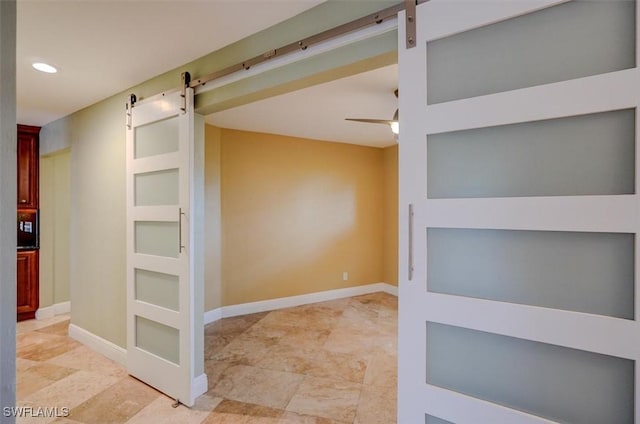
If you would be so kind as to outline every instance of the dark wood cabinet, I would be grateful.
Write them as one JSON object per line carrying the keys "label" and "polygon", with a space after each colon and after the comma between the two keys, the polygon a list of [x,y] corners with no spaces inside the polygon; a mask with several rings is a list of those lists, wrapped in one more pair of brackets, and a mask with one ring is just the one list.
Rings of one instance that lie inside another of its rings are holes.
{"label": "dark wood cabinet", "polygon": [[[17,127],[17,209],[19,241],[23,241],[20,235],[31,236],[28,243],[22,243],[26,248],[20,248],[17,252],[17,317],[18,321],[34,318],[39,305],[39,251],[37,251],[39,194],[39,135],[40,127],[21,125]],[[24,226],[21,230],[20,223]]]}
{"label": "dark wood cabinet", "polygon": [[39,161],[39,127],[28,126],[24,125],[18,125],[17,148],[17,179],[18,183],[17,192],[17,202],[18,208],[38,209]]}
{"label": "dark wood cabinet", "polygon": [[28,251],[18,251],[17,256],[17,317],[18,321],[35,318],[36,312],[39,306],[39,283],[38,269],[39,255],[38,249]]}

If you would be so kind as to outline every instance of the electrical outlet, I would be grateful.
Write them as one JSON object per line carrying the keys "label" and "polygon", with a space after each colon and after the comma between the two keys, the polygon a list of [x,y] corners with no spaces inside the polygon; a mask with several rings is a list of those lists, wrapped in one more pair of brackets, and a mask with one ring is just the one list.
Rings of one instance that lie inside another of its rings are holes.
{"label": "electrical outlet", "polygon": [[346,272],[343,272],[343,281],[348,281],[348,272],[344,271]]}

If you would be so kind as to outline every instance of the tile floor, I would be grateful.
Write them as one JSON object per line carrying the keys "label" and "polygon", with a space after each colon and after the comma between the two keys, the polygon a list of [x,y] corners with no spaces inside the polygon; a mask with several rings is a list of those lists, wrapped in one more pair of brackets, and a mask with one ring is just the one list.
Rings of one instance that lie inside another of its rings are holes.
{"label": "tile floor", "polygon": [[19,406],[70,408],[67,418],[19,418],[17,423],[142,423],[229,424],[242,423],[390,424],[396,422],[397,298],[382,292],[355,297],[262,313],[223,319],[205,327],[205,364],[210,390],[190,409],[183,406],[171,408],[172,400],[128,375],[125,369],[68,337],[69,316],[62,316],[40,321],[26,321],[18,324],[17,347],[17,397]]}

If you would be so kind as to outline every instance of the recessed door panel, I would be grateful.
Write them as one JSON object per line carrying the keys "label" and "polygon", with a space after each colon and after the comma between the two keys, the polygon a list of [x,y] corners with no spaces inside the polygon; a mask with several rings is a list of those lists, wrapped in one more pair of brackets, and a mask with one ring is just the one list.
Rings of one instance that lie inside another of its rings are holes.
{"label": "recessed door panel", "polygon": [[426,379],[427,383],[517,409],[558,422],[579,423],[634,423],[634,361],[510,337],[434,323],[427,323],[427,334]]}
{"label": "recessed door panel", "polygon": [[528,231],[473,229],[429,228],[427,232],[427,288],[432,292],[575,311],[634,320],[635,234],[544,231]]}
{"label": "recessed door panel", "polygon": [[565,196],[633,194],[635,190],[635,108],[616,111],[482,128],[427,135],[427,192],[429,198],[517,197],[528,196]]}
{"label": "recessed door panel", "polygon": [[147,124],[135,129],[135,146],[134,157],[137,159],[165,154],[179,151],[179,116],[169,118]]}
{"label": "recessed door panel", "polygon": [[163,273],[150,271],[142,269],[135,269],[135,295],[137,300],[153,304],[179,312],[179,300],[180,296],[179,283],[179,276]]}
{"label": "recessed door panel", "polygon": [[178,258],[180,253],[180,245],[179,234],[180,230],[178,222],[135,221],[135,253],[174,258]]}
{"label": "recessed door panel", "polygon": [[138,174],[135,175],[134,189],[135,191],[135,202],[136,206],[144,206],[179,205],[179,185],[180,181],[178,168],[158,171]]}
{"label": "recessed door panel", "polygon": [[635,66],[635,1],[615,0],[611,1],[571,1],[535,12],[432,41],[427,42],[427,79],[428,103],[432,104],[490,94],[632,68]]}
{"label": "recessed door panel", "polygon": [[152,354],[169,361],[180,366],[179,330],[152,320],[137,316],[135,333],[136,337],[136,346]]}

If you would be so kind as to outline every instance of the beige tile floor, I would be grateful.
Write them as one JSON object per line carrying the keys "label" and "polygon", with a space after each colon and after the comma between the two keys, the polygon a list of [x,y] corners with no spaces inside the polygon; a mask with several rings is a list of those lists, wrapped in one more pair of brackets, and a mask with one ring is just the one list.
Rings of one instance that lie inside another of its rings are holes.
{"label": "beige tile floor", "polygon": [[172,400],[128,375],[125,369],[68,337],[69,316],[61,316],[47,320],[20,322],[17,328],[17,397],[19,406],[70,408],[66,418],[19,418],[18,423],[154,423],[233,424],[237,423],[276,424],[280,423],[333,424],[390,424],[396,422],[397,298],[382,292],[366,295],[245,316],[223,319],[205,327],[205,364],[210,390],[199,398],[195,406],[171,408]]}

